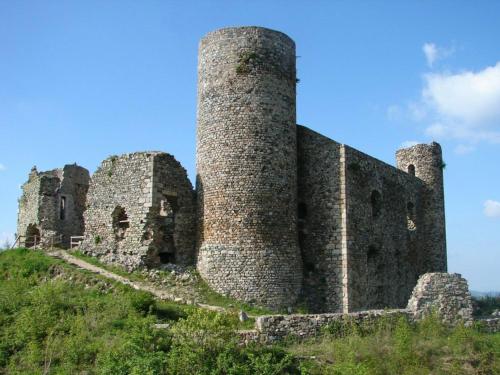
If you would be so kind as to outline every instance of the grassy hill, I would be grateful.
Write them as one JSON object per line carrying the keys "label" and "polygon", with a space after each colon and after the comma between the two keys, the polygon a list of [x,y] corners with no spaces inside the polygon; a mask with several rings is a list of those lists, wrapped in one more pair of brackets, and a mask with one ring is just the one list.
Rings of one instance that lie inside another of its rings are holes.
{"label": "grassy hill", "polygon": [[237,331],[240,327],[235,314],[222,314],[189,306],[155,300],[151,294],[142,292],[79,269],[39,252],[19,249],[0,252],[0,374],[253,374],[500,374],[500,334],[486,334],[475,328],[459,327],[452,329],[443,326],[435,319],[431,318],[415,326],[403,320],[394,323],[390,322],[365,330],[360,327],[328,327],[320,338],[301,343],[290,341],[280,346],[240,345]]}

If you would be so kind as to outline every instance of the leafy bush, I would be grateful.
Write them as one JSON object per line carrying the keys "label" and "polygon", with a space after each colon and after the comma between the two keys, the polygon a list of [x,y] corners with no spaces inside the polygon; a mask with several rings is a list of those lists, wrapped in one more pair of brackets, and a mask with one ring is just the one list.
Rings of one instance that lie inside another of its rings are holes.
{"label": "leafy bush", "polygon": [[478,316],[486,316],[490,315],[495,310],[500,310],[500,296],[485,296],[480,298],[474,298],[473,300],[475,307],[474,315]]}

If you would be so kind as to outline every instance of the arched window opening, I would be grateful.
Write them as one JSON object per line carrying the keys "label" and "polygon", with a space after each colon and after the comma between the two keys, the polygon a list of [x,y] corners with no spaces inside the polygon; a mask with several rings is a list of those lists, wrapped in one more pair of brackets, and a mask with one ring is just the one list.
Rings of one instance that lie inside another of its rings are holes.
{"label": "arched window opening", "polygon": [[417,229],[416,222],[416,212],[414,204],[412,202],[408,202],[407,207],[407,227],[409,231],[414,231]]}
{"label": "arched window opening", "polygon": [[40,230],[38,228],[35,224],[29,224],[26,230],[25,237],[25,247],[30,248],[35,247],[40,244],[41,240]]}
{"label": "arched window opening", "polygon": [[411,165],[408,165],[408,174],[413,175],[411,176],[415,176],[415,166],[413,164],[409,164]]}
{"label": "arched window opening", "polygon": [[118,205],[114,210],[112,214],[113,224],[113,228],[116,240],[119,241],[124,240],[126,232],[129,227],[129,221],[128,217],[124,208]]}
{"label": "arched window opening", "polygon": [[380,214],[380,212],[382,207],[382,203],[381,194],[377,190],[373,190],[371,194],[371,195],[372,217],[377,218]]}

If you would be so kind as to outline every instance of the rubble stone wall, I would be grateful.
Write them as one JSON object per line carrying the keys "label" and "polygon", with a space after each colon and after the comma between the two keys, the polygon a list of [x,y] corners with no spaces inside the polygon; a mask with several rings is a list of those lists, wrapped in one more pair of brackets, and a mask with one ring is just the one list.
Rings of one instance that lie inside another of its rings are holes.
{"label": "rubble stone wall", "polygon": [[197,170],[198,215],[200,219],[198,266],[199,272],[212,288],[221,293],[242,300],[278,309],[294,305],[301,290],[302,266],[297,235],[296,92],[295,44],[289,37],[279,32],[257,27],[224,28],[210,33],[201,40],[199,48],[198,83]]}
{"label": "rubble stone wall", "polygon": [[57,169],[45,172],[38,172],[35,167],[29,175],[29,179],[22,187],[23,193],[19,201],[18,226],[18,235],[26,236],[21,239],[21,246],[32,246],[32,237],[34,233],[39,233],[43,246],[57,245],[66,248],[70,246],[70,236],[82,236],[84,229],[83,216],[86,206],[86,198],[89,182],[89,174],[87,170],[76,165],[66,165],[61,169]]}
{"label": "rubble stone wall", "polygon": [[414,315],[415,319],[421,319],[433,312],[438,314],[445,322],[454,324],[460,321],[467,323],[471,323],[473,310],[472,301],[467,282],[460,274],[454,273],[426,273],[420,277],[408,302],[408,310]]}
{"label": "rubble stone wall", "polygon": [[420,179],[425,183],[425,191],[422,195],[422,208],[426,212],[421,226],[426,235],[419,239],[421,246],[422,252],[425,252],[425,261],[423,273],[428,272],[447,272],[447,267],[445,217],[443,176],[443,170],[445,167],[442,156],[441,146],[434,142],[430,144],[420,144],[397,151],[396,156],[398,168],[406,172],[413,168],[415,176]]}
{"label": "rubble stone wall", "polygon": [[345,145],[345,179],[347,222],[346,238],[347,246],[347,279],[348,311],[389,308],[404,308],[421,272],[422,239],[427,235],[421,226],[426,215],[425,208],[421,205],[423,184],[419,179]]}
{"label": "rubble stone wall", "polygon": [[299,339],[304,339],[316,336],[320,334],[331,324],[339,323],[339,327],[344,324],[375,324],[379,319],[386,318],[392,318],[396,319],[402,316],[411,318],[411,314],[406,310],[401,309],[397,310],[373,310],[349,313],[312,314],[298,315],[277,315],[261,316],[256,319],[256,326],[257,334],[254,338],[254,340],[266,343],[274,343],[282,340],[287,337],[291,337]]}
{"label": "rubble stone wall", "polygon": [[342,247],[343,229],[342,213],[344,202],[341,163],[341,145],[303,126],[298,126],[297,133],[298,155],[298,223],[299,241],[303,262],[303,282],[302,299],[306,304],[308,311],[318,313],[343,311],[343,269]]}
{"label": "rubble stone wall", "polygon": [[80,248],[86,253],[101,258],[103,262],[119,264],[131,269],[144,266],[157,266],[163,263],[177,262],[182,263],[192,263],[194,256],[195,230],[194,193],[185,171],[171,155],[159,152],[139,152],[118,156],[113,156],[103,161],[92,177],[87,200],[88,209],[85,214],[85,237]]}

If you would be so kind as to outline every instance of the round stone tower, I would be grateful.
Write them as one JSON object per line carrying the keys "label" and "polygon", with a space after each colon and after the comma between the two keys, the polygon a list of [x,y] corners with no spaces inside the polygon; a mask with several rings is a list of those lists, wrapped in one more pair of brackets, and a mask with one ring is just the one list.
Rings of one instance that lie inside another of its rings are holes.
{"label": "round stone tower", "polygon": [[210,33],[202,39],[199,46],[197,136],[197,183],[199,219],[198,268],[203,278],[218,292],[242,300],[280,309],[294,304],[301,288],[302,266],[297,234],[296,119],[296,59],[294,42],[283,33],[259,27],[238,27],[218,30]]}
{"label": "round stone tower", "polygon": [[425,234],[424,240],[425,242],[421,248],[426,252],[425,257],[424,268],[421,273],[430,272],[447,272],[447,267],[445,217],[443,177],[443,170],[445,166],[442,156],[441,146],[435,142],[428,144],[420,144],[407,148],[398,150],[396,154],[397,164],[398,168],[407,172],[422,180],[426,184],[422,193],[422,206],[421,210],[424,215],[423,230]]}

